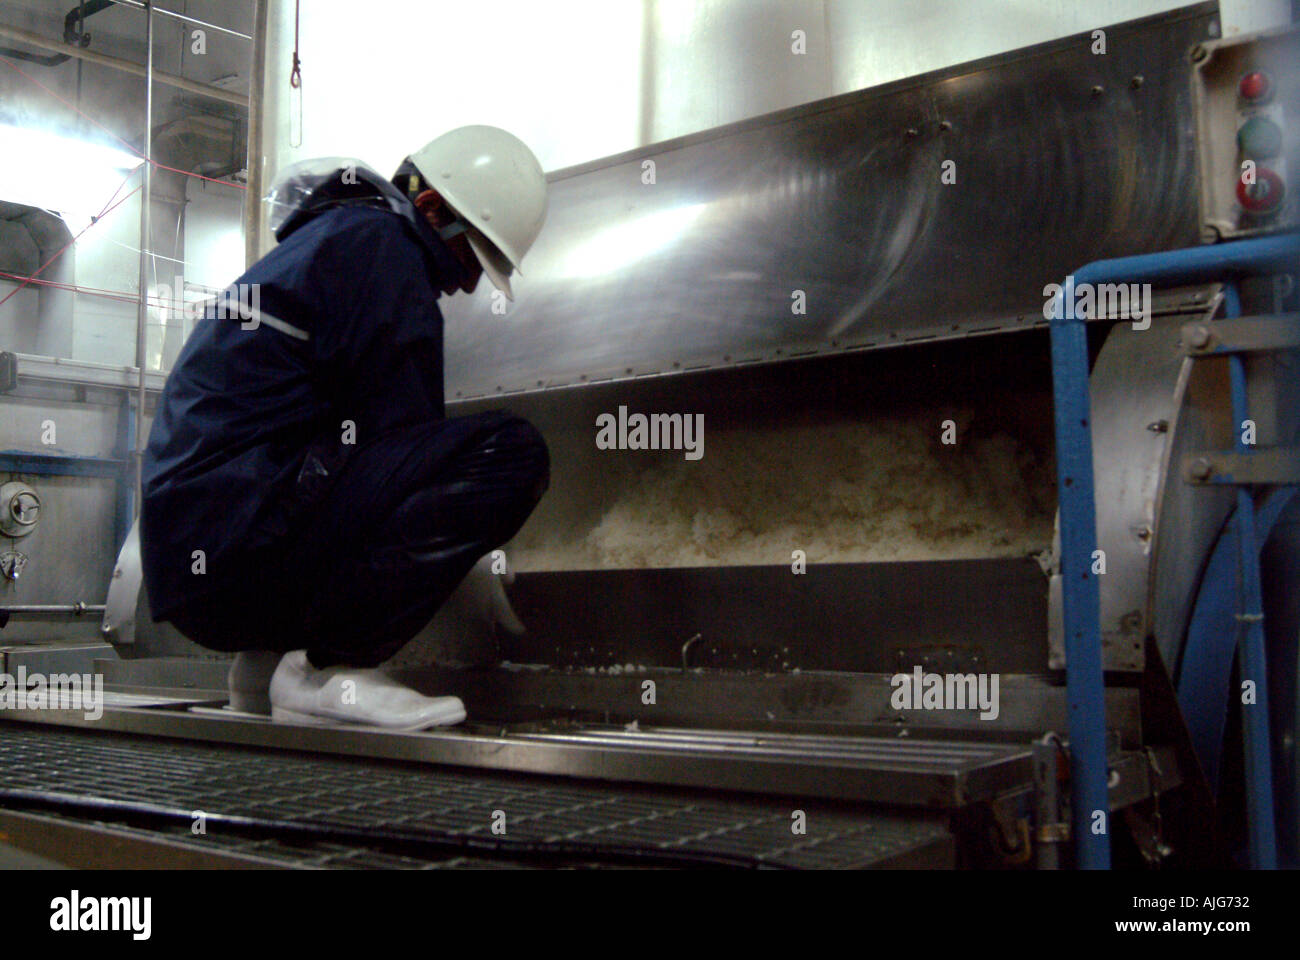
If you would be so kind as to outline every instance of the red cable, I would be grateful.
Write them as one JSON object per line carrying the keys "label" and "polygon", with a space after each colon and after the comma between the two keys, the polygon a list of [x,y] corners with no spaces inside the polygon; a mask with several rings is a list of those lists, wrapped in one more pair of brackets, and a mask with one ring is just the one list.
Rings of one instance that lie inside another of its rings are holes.
{"label": "red cable", "polygon": [[[95,216],[87,226],[58,250],[32,274],[32,280],[36,277],[59,257],[70,246],[94,225],[136,193],[140,191],[142,187],[137,187],[121,199],[102,210],[99,215]],[[0,306],[26,286],[26,281],[17,287],[0,301]],[[126,181],[125,179],[110,198],[110,203],[117,194]]]}
{"label": "red cable", "polygon": [[152,166],[209,182],[243,190],[247,189],[246,185],[233,182],[208,177],[192,172],[182,170],[154,161],[149,161]]}
{"label": "red cable", "polygon": [[56,99],[63,103],[75,112],[106,132],[124,146],[134,155],[141,160],[145,159],[135,147],[115,134],[112,130],[103,125],[33,77],[26,73],[5,57],[0,57],[0,62],[3,62],[21,75],[40,87]]}
{"label": "red cable", "polygon": [[[105,288],[97,288],[60,281],[41,279],[0,271],[0,279],[12,282],[19,281],[26,281],[38,286],[43,286],[84,295],[139,303],[139,297],[126,291],[122,291]],[[164,297],[157,294],[152,294],[146,298],[150,304],[183,308],[190,306],[192,302],[174,297]]]}
{"label": "red cable", "polygon": [[[139,303],[139,296],[125,291],[89,287],[60,281],[46,280],[0,271],[0,280],[7,280],[11,282],[25,281],[34,285],[53,288],[82,295],[98,297],[126,302]],[[151,305],[184,309],[191,302],[171,297],[164,297],[157,294],[151,294],[145,300]]]}
{"label": "red cable", "polygon": [[[119,142],[134,156],[152,166],[209,182],[221,184],[247,190],[245,185],[219,180],[165,165],[143,156],[136,148],[37,79],[28,74],[7,58],[0,56],[0,61],[65,105]],[[143,188],[138,187],[114,204],[113,200],[133,174],[134,170],[121,183],[110,198],[109,203],[87,226],[57,251],[31,275],[0,301],[1,306],[30,283],[43,283],[53,286],[59,285],[55,282],[37,280],[37,276],[55,261],[70,246],[101,219]],[[147,303],[147,297],[142,290],[138,295],[130,299],[138,303],[143,296]]]}
{"label": "red cable", "polygon": [[138,302],[139,298],[124,291],[99,291],[93,288],[85,288],[56,281],[43,280],[0,271],[0,280],[19,281],[25,281],[34,285],[48,287],[69,292],[125,302]]}

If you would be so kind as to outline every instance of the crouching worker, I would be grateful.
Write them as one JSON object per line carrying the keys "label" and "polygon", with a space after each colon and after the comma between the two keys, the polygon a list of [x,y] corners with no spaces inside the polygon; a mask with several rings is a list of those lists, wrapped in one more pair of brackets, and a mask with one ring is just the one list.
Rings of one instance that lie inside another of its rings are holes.
{"label": "crouching worker", "polygon": [[461,722],[466,712],[456,696],[427,697],[375,669],[420,631],[468,575],[494,577],[478,560],[513,537],[549,484],[549,453],[530,423],[501,411],[450,419],[444,416],[442,295],[473,291],[484,271],[502,293],[511,297],[509,278],[540,231],[546,212],[546,184],[538,161],[523,143],[496,127],[472,126],[449,132],[406,159],[391,181],[349,160],[305,161],[278,177],[267,199],[278,245],[207,309],[184,346],[163,390],[144,459],[140,550],[154,620],[168,620],[194,641],[216,651],[238,651],[231,673],[232,707],[258,706],[285,722],[345,722],[408,730]]}

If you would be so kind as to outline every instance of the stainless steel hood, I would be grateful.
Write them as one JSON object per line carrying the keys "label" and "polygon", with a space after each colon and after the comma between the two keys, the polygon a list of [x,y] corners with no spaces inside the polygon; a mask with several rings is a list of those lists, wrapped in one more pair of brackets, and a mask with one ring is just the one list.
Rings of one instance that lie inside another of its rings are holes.
{"label": "stainless steel hood", "polygon": [[[452,400],[998,331],[1043,324],[1043,287],[1090,260],[1197,243],[1189,50],[1218,32],[1216,6],[1211,2],[1108,29],[1105,55],[1092,53],[1092,36],[1084,34],[788,110],[553,173],[550,216],[505,314],[494,313],[489,284],[447,306],[447,396]],[[796,313],[801,290],[806,312]]]}

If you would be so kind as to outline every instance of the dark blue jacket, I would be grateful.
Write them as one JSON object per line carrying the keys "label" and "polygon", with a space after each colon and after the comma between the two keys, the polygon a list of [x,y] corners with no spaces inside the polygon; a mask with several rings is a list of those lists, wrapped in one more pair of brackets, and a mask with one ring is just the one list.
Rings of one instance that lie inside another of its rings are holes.
{"label": "dark blue jacket", "polygon": [[[444,418],[442,335],[438,277],[459,277],[461,266],[424,220],[372,204],[360,203],[330,207],[283,236],[282,243],[240,277],[206,312],[186,341],[161,395],[144,456],[141,543],[144,574],[154,620],[163,619],[186,601],[259,575],[243,561],[285,533],[301,473],[318,468],[312,449],[325,461],[350,449],[341,445],[347,420],[355,425],[356,444],[363,444],[393,429]],[[203,574],[196,573],[196,551],[202,551]]]}

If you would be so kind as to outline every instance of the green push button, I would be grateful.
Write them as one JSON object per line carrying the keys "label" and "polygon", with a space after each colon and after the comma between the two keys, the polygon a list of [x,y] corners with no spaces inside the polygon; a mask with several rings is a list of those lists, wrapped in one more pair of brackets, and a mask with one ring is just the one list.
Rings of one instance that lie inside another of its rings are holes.
{"label": "green push button", "polygon": [[1282,131],[1276,123],[1266,117],[1252,117],[1238,130],[1238,143],[1242,153],[1249,157],[1266,158],[1277,155],[1282,150]]}

